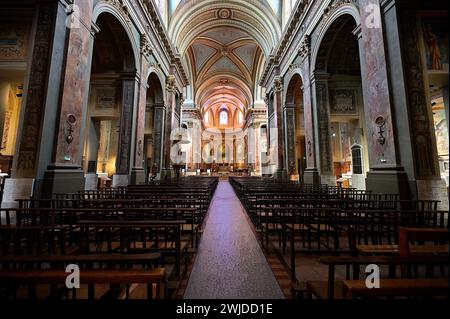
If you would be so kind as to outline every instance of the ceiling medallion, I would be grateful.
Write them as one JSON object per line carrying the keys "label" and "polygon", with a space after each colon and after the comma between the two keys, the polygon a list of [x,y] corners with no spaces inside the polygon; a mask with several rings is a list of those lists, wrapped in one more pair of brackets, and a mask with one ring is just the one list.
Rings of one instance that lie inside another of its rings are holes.
{"label": "ceiling medallion", "polygon": [[229,9],[219,9],[218,13],[218,17],[222,19],[229,19],[231,16],[231,10]]}
{"label": "ceiling medallion", "polygon": [[229,54],[228,48],[226,47],[222,47],[220,53],[221,51],[221,55],[224,57],[228,56]]}

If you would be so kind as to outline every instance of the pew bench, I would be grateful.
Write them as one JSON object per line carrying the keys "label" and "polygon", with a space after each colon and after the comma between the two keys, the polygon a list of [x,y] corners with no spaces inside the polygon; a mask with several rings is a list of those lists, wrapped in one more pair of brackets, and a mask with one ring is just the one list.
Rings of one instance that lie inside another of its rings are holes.
{"label": "pew bench", "polygon": [[[380,266],[388,266],[388,279],[396,279],[397,273],[397,267],[416,267],[420,265],[428,268],[438,266],[448,266],[450,262],[448,256],[441,256],[426,255],[422,256],[406,257],[394,256],[360,256],[356,257],[334,256],[323,257],[319,260],[324,264],[328,266],[328,281],[307,281],[307,290],[310,298],[315,297],[321,299],[339,299],[344,298],[344,281],[352,279],[358,281],[361,274],[361,266],[374,264]],[[346,269],[346,276],[345,280],[336,280],[335,275],[337,266],[344,266]],[[440,280],[449,280],[440,278]],[[448,277],[448,275],[443,274]]]}
{"label": "pew bench", "polygon": [[[145,284],[147,287],[147,299],[158,299],[166,297],[166,274],[164,268],[156,268],[151,270],[139,269],[124,270],[120,269],[84,270],[80,271],[80,284],[92,287],[88,289],[88,299],[95,299],[95,285],[111,285],[110,289],[107,293],[110,297],[115,298],[120,295],[120,285],[126,285],[128,287],[133,284]],[[23,285],[27,286],[28,290],[27,299],[32,300],[38,299],[37,288],[38,285],[51,286],[50,294],[43,297],[48,298],[54,298],[58,296],[58,289],[54,287],[64,287],[68,274],[63,270],[47,269],[45,270],[0,270],[0,281],[2,286],[6,286],[5,295],[13,294],[16,298],[16,290],[19,286]],[[76,299],[77,295],[77,290],[73,288],[70,295],[70,290],[65,289],[65,297]],[[156,287],[156,295],[154,292]],[[11,290],[12,287],[16,289]]]}
{"label": "pew bench", "polygon": [[[181,259],[184,255],[185,261],[184,271],[186,272],[187,260],[188,256],[187,252],[188,242],[181,240],[181,226],[187,223],[183,220],[169,221],[105,221],[80,220],[78,224],[81,228],[81,243],[82,251],[88,253],[91,249],[90,244],[93,236],[97,236],[100,231],[106,232],[105,240],[109,246],[112,242],[119,242],[121,248],[130,253],[143,252],[152,252],[161,253],[163,262],[165,255],[175,255],[175,275],[179,280],[181,277]],[[141,234],[137,237],[131,235],[136,232]]]}
{"label": "pew bench", "polygon": [[366,286],[365,280],[351,280],[343,282],[343,298],[347,299],[360,298],[373,298],[396,297],[442,297],[446,296],[448,299],[449,291],[449,283],[448,278],[439,278],[437,279],[382,279],[380,283],[380,288],[372,289],[368,289]]}

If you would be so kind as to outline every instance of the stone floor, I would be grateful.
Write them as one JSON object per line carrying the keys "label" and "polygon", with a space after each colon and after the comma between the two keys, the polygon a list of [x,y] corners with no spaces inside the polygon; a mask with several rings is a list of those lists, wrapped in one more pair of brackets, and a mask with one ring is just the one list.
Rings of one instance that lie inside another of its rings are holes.
{"label": "stone floor", "polygon": [[284,296],[248,222],[245,216],[245,212],[228,181],[221,181],[213,198],[196,259],[184,297],[186,299],[282,299]]}

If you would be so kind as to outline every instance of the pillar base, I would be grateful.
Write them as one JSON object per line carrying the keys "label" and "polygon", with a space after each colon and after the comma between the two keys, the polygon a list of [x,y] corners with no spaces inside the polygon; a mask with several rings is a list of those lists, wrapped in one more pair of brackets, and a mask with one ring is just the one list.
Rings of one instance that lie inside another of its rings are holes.
{"label": "pillar base", "polygon": [[391,194],[399,194],[401,199],[410,199],[411,197],[409,189],[409,183],[407,174],[402,167],[394,166],[390,167],[386,166],[387,167],[373,168],[367,173],[366,184],[366,189],[374,193]]}
{"label": "pillar base", "polygon": [[79,169],[56,169],[52,170],[49,170],[44,173],[44,180],[36,180],[34,187],[34,198],[51,198],[53,194],[74,193],[84,190],[86,182],[85,181],[85,175],[83,171]]}
{"label": "pillar base", "polygon": [[133,168],[131,172],[130,181],[130,185],[141,185],[146,184],[146,180],[145,171],[143,168]]}
{"label": "pillar base", "polygon": [[320,183],[320,177],[319,173],[317,169],[306,169],[304,173],[304,184],[319,185]]}
{"label": "pillar base", "polygon": [[130,176],[128,175],[118,174],[114,174],[112,180],[112,187],[124,187],[129,185],[130,180]]}

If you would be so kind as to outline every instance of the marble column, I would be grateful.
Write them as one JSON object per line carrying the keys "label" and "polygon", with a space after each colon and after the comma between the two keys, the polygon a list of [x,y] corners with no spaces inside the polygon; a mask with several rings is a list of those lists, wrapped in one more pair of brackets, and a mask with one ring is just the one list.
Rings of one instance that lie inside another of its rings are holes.
{"label": "marble column", "polygon": [[[305,170],[303,179],[305,184],[309,184],[316,185],[320,184],[320,180],[319,171],[317,167],[316,152],[316,146],[315,125],[314,127],[315,120],[312,99],[313,94],[312,89],[311,81],[309,76],[303,76],[303,92],[304,114],[304,125],[306,149],[307,166]],[[303,46],[303,52],[305,56],[305,59],[303,63],[303,73],[309,75],[310,73],[310,58],[309,41]]]}
{"label": "marble column", "polygon": [[283,106],[283,111],[284,121],[285,131],[284,129],[285,135],[285,147],[286,161],[285,166],[289,175],[297,174],[296,167],[296,137],[295,114],[295,104],[290,103]]}
{"label": "marble column", "polygon": [[367,174],[366,189],[378,193],[390,192],[400,194],[402,198],[408,198],[408,188],[407,177],[404,168],[400,165],[396,147],[394,117],[393,119],[391,96],[388,78],[388,68],[385,47],[385,41],[382,26],[382,21],[374,21],[370,24],[364,22],[373,18],[373,13],[365,11],[366,6],[373,5],[380,8],[380,0],[359,0],[361,19],[364,23],[357,27],[354,33],[358,38],[360,56],[365,118],[366,122],[368,150],[370,170]]}
{"label": "marble column", "polygon": [[136,132],[134,148],[134,154],[135,159],[133,165],[131,173],[131,179],[130,183],[134,185],[145,184],[146,178],[143,164],[144,162],[145,122],[147,98],[147,94],[148,84],[147,77],[149,66],[147,59],[143,56],[141,59],[141,72],[138,96],[136,120]]}
{"label": "marble column", "polygon": [[49,80],[49,67],[51,63],[53,25],[55,17],[53,4],[40,5],[37,9],[37,19],[36,33],[32,49],[33,51],[30,66],[30,74],[24,96],[23,120],[21,125],[21,129],[18,140],[18,153],[14,160],[13,178],[35,178],[37,173],[39,157],[39,144],[42,127],[42,119],[45,109],[45,101],[47,92],[46,85]]}
{"label": "marble column", "polygon": [[116,161],[116,173],[113,177],[113,187],[126,186],[129,184],[130,180],[131,167],[133,158],[132,153],[133,117],[133,113],[135,102],[136,87],[139,85],[135,76],[131,75],[131,73],[129,77],[124,77],[121,79],[122,85],[121,114],[120,123],[119,140],[118,155]]}
{"label": "marble column", "polygon": [[254,150],[253,148],[254,154],[254,161],[253,168],[255,172],[257,175],[261,174],[261,139],[262,141],[261,135],[261,131],[260,126],[261,128],[261,123],[255,123],[253,124],[254,144]]}
{"label": "marble column", "polygon": [[176,81],[174,75],[169,75],[167,79],[166,89],[167,97],[165,109],[164,134],[164,144],[163,178],[173,178],[175,174],[173,168],[170,154],[172,145],[171,134],[173,129],[173,125],[175,121],[176,95]]}
{"label": "marble column", "polygon": [[165,107],[163,104],[153,104],[154,113],[153,144],[153,161],[156,165],[158,169],[158,173],[161,173],[163,162],[163,147],[164,149],[163,141],[164,129]]}
{"label": "marble column", "polygon": [[[89,92],[92,53],[95,33],[91,24],[92,16],[93,0],[86,1],[76,0],[74,4],[80,10],[69,16],[65,15],[66,23],[71,19],[79,19],[71,29],[66,27],[64,31],[68,33],[65,51],[65,63],[62,69],[62,75],[59,81],[60,85],[58,109],[52,116],[55,124],[53,132],[43,132],[47,136],[51,135],[55,136],[51,160],[47,164],[43,179],[42,196],[49,197],[55,192],[64,193],[70,193],[85,189],[85,178],[82,166],[82,160],[84,145],[84,133],[86,126],[86,117]],[[59,56],[54,51],[52,58]],[[45,126],[43,130],[49,130],[50,126]],[[45,150],[41,142],[40,149]],[[61,36],[64,32],[60,28]],[[46,162],[41,159],[41,164]]]}
{"label": "marble column", "polygon": [[443,89],[443,95],[445,111],[446,120],[447,124],[447,128],[449,128],[450,127],[449,116],[449,88],[448,86]]}
{"label": "marble column", "polygon": [[276,145],[271,146],[272,151],[275,148],[277,158],[276,161],[276,167],[275,176],[278,178],[287,178],[287,172],[285,164],[285,138],[284,129],[283,112],[282,99],[283,91],[282,80],[280,76],[276,76],[274,80],[274,98],[273,102],[274,112],[274,121],[275,127],[277,131]]}
{"label": "marble column", "polygon": [[[246,136],[248,141],[247,146],[248,152],[245,153],[246,160],[246,164],[251,165],[253,171],[254,170],[259,171],[259,155],[258,153],[260,148],[259,146],[259,142],[260,138],[259,137],[260,131],[259,126],[257,123],[253,122],[248,128]],[[251,173],[253,172],[249,172],[249,174]]]}
{"label": "marble column", "polygon": [[188,135],[190,139],[190,143],[187,148],[186,159],[185,168],[187,173],[188,172],[194,168],[194,124],[192,120],[189,120],[187,123]]}
{"label": "marble column", "polygon": [[441,200],[440,209],[448,209],[448,197],[445,182],[441,181],[437,152],[436,142],[426,66],[424,62],[425,47],[420,24],[419,11],[414,3],[390,0],[383,3],[382,12],[383,21],[386,29],[386,49],[389,67],[388,74],[392,91],[392,107],[396,114],[403,114],[395,118],[398,160],[405,169],[409,185],[409,193],[407,197],[419,199],[436,199]]}
{"label": "marble column", "polygon": [[[315,73],[311,81],[312,87],[312,93],[315,98],[313,107],[314,111],[314,140],[316,141],[317,147],[315,147],[316,152],[315,156],[319,159],[320,165],[319,169],[320,177],[320,184],[336,185],[336,178],[333,173],[333,160],[331,142],[330,117],[329,112],[329,101],[328,74]],[[307,141],[307,153],[309,153],[309,145]],[[306,104],[305,106],[305,114],[306,112]],[[306,115],[305,117],[305,124],[306,122]]]}

